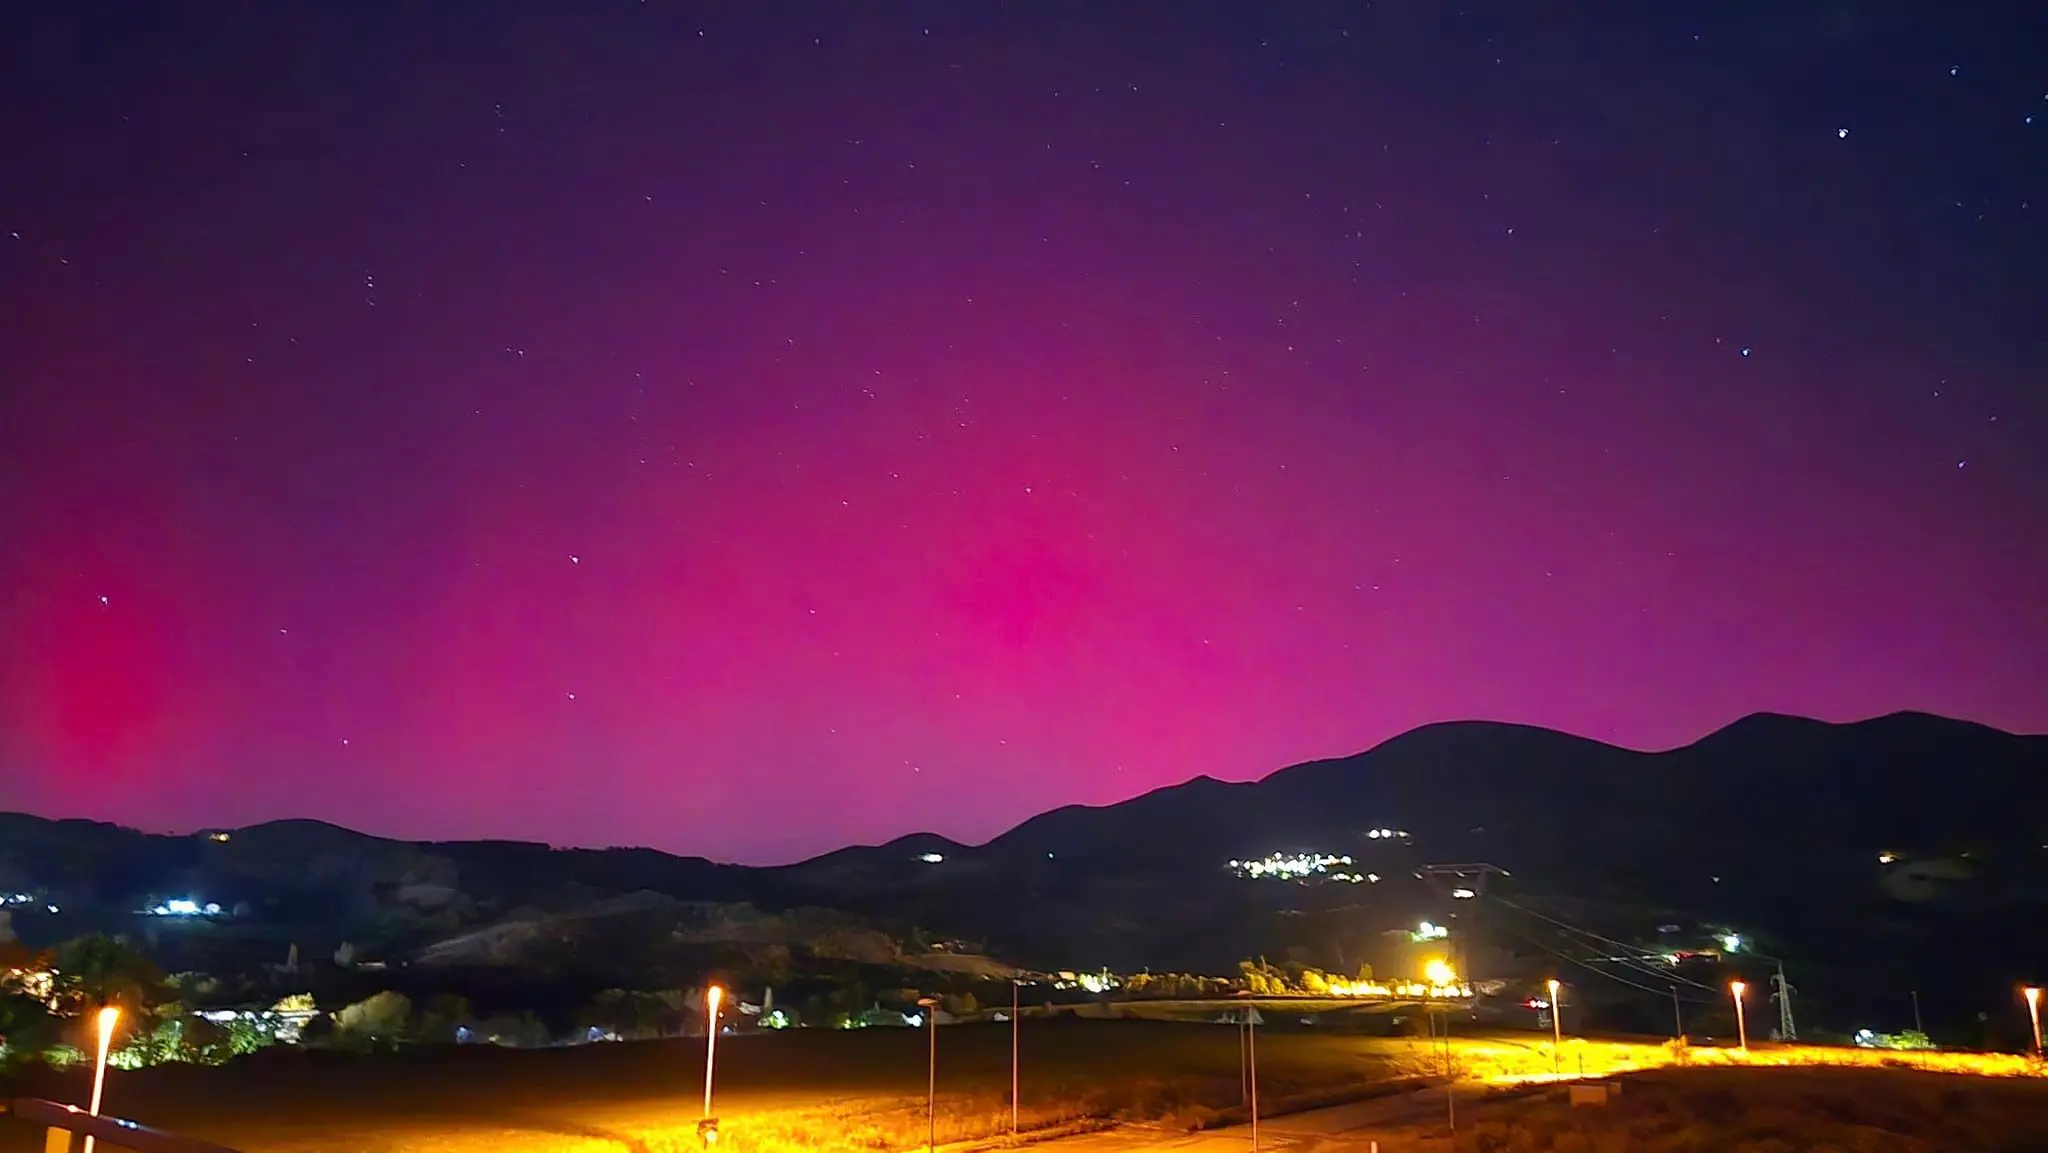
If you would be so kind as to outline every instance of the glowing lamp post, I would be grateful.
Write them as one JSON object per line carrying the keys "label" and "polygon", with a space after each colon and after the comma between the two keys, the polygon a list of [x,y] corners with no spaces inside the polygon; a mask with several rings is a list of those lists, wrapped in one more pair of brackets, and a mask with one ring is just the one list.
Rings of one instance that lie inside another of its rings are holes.
{"label": "glowing lamp post", "polygon": [[699,1139],[707,1148],[717,1143],[717,1120],[712,1113],[716,1039],[718,1034],[720,1005],[723,995],[722,987],[714,984],[706,989],[706,1020],[707,1028],[705,1070],[702,1116],[698,1124]]}
{"label": "glowing lamp post", "polygon": [[1561,1003],[1559,999],[1561,984],[1558,979],[1552,978],[1547,981],[1550,1009],[1553,1025],[1553,1076],[1561,1074]]}
{"label": "glowing lamp post", "polygon": [[2043,1056],[2043,1036],[2040,1011],[2042,988],[2029,986],[2021,990],[2028,1009],[2032,1034],[2034,1054],[2038,1057]]}
{"label": "glowing lamp post", "polygon": [[1731,982],[1729,987],[1734,1007],[1738,1029],[1739,1047],[1743,1052],[1747,1052],[1747,1040],[1744,995],[1746,988],[1745,982],[1737,980]]}
{"label": "glowing lamp post", "polygon": [[[97,1048],[95,1071],[88,1113],[96,1117],[100,1114],[103,1097],[105,1079],[112,1037],[121,1015],[120,1008],[109,1005],[101,1009],[96,1016]],[[93,1153],[96,1138],[88,1134],[83,1145],[85,1153]]]}

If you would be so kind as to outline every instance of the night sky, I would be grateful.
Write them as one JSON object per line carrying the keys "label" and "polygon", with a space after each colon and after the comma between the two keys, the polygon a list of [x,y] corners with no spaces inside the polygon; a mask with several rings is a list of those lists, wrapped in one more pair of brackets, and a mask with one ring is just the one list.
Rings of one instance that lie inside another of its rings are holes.
{"label": "night sky", "polygon": [[175,830],[310,815],[389,835],[636,844],[764,863],[924,828],[979,840],[1056,803],[1111,801],[1200,773],[1241,780],[1450,717],[1526,721],[1638,747],[1672,747],[1757,709],[1848,720],[1907,707],[2048,731],[2048,9],[2029,3],[1033,3],[450,3],[7,4],[0,34],[0,806]]}

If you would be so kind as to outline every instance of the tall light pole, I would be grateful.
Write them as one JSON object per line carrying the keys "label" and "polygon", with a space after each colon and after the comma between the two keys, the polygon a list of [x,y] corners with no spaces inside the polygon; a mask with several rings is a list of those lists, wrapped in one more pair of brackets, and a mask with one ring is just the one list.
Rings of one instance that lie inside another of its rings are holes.
{"label": "tall light pole", "polygon": [[1919,998],[1917,988],[1911,991],[1911,999],[1915,1031],[1925,1036],[1925,1032],[1922,1017]]}
{"label": "tall light pole", "polygon": [[[89,1113],[96,1118],[100,1113],[112,1036],[122,1013],[118,1007],[110,1005],[100,1009],[96,1017],[97,1041],[97,1053],[94,1078],[89,1105]],[[93,1153],[96,1138],[89,1134],[84,1141],[84,1153]]]}
{"label": "tall light pole", "polygon": [[936,1153],[936,1019],[940,1001],[935,997],[925,997],[918,1000],[917,1004],[924,1009],[929,1037],[927,1112],[928,1118],[928,1153]]}
{"label": "tall light pole", "polygon": [[1561,1003],[1559,997],[1561,985],[1559,979],[1553,978],[1547,981],[1550,1008],[1553,1024],[1553,1076],[1561,1074]]}
{"label": "tall light pole", "polygon": [[1012,1069],[1011,1086],[1012,1108],[1012,1135],[1017,1134],[1020,1128],[1021,1105],[1020,1084],[1020,1033],[1021,981],[1013,977],[1012,982],[1013,993],[1011,1017],[1011,1047]]}
{"label": "tall light pole", "polygon": [[1729,987],[1734,1006],[1738,1028],[1739,1046],[1746,1054],[1747,1048],[1746,1021],[1743,998],[1747,987],[1745,982],[1738,980],[1730,982]]}
{"label": "tall light pole", "polygon": [[720,1004],[723,996],[723,989],[714,983],[706,989],[706,1051],[702,1114],[698,1127],[698,1134],[703,1145],[710,1147],[717,1141],[717,1123],[712,1113],[716,1041],[719,1029]]}
{"label": "tall light pole", "polygon": [[2028,986],[2021,991],[2028,1008],[2032,1033],[2034,1054],[2039,1058],[2043,1053],[2043,1037],[2040,1010],[2042,991],[2040,987]]}
{"label": "tall light pole", "polygon": [[1250,1099],[1250,1079],[1247,1070],[1247,1031],[1249,1019],[1249,1001],[1247,1008],[1239,1013],[1237,1022],[1240,1047],[1240,1103],[1248,1106]]}
{"label": "tall light pole", "polygon": [[1678,989],[1675,984],[1671,989],[1672,1002],[1674,1011],[1674,1039],[1683,1039],[1684,1035],[1682,1008]]}
{"label": "tall light pole", "polygon": [[1259,1147],[1258,1121],[1259,1117],[1256,1070],[1256,1005],[1247,1004],[1245,1022],[1246,1053],[1249,1084],[1250,1137],[1252,1153],[1258,1153]]}
{"label": "tall light pole", "polygon": [[1455,1140],[1456,1128],[1455,1095],[1457,1078],[1450,1033],[1449,1005],[1443,1007],[1443,1033],[1447,1096],[1447,1121],[1449,1130]]}

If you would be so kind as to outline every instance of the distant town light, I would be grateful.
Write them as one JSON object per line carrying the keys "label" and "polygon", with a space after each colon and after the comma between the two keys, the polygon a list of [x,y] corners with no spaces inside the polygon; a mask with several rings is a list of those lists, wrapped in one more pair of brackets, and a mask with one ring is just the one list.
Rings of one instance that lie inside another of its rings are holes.
{"label": "distant town light", "polygon": [[925,863],[932,864],[941,863],[945,859],[943,854],[935,852],[927,852],[920,855],[918,859]]}
{"label": "distant town light", "polygon": [[1283,853],[1275,851],[1262,859],[1250,860],[1231,859],[1227,864],[1230,871],[1242,877],[1258,879],[1303,880],[1313,876],[1324,876],[1331,880],[1355,883],[1365,880],[1365,876],[1339,867],[1353,865],[1352,857],[1318,853]]}
{"label": "distant town light", "polygon": [[1477,895],[1474,890],[1467,888],[1456,888],[1451,891],[1451,896],[1455,899],[1474,899]]}
{"label": "distant town light", "polygon": [[143,911],[147,915],[166,917],[175,917],[218,916],[222,911],[222,907],[217,903],[201,903],[188,897],[166,901]]}
{"label": "distant town light", "polygon": [[1880,864],[1889,864],[1894,863],[1897,859],[1896,853],[1888,852],[1882,852],[1878,854],[1878,860]]}

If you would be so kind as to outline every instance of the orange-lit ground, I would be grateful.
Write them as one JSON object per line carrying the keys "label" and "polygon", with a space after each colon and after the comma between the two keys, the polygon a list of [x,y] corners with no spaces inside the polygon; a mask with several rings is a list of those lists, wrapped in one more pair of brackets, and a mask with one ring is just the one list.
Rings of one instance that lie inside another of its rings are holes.
{"label": "orange-lit ground", "polygon": [[[254,1153],[675,1153],[695,1149],[702,1080],[700,1046],[664,1042],[525,1052],[476,1048],[427,1050],[359,1060],[330,1054],[276,1054],[217,1069],[171,1067],[112,1076],[107,1111]],[[744,1153],[844,1150],[850,1153],[894,1153],[924,1145],[925,1035],[905,1029],[743,1038],[721,1045],[717,1103],[723,1121],[721,1150]],[[1156,1120],[1171,1128],[1224,1121],[1239,1108],[1237,1031],[1219,1026],[1108,1021],[1026,1025],[1024,1048],[1025,1127],[1085,1124],[1090,1116]],[[1262,1103],[1267,1110],[1361,1095],[1404,1079],[1443,1075],[1443,1043],[1278,1029],[1262,1030],[1258,1049]],[[1669,1066],[1897,1065],[2010,1078],[2040,1071],[2024,1058],[1800,1048],[1674,1050],[1658,1044],[1567,1040],[1557,1063],[1570,1075],[1596,1075]],[[991,1136],[1008,1131],[1009,1032],[1001,1026],[963,1026],[939,1031],[939,1143]],[[1550,1075],[1552,1060],[1548,1037],[1453,1037],[1452,1066],[1475,1087]],[[0,1153],[27,1153],[41,1147],[39,1134],[0,1120]],[[83,1099],[84,1077],[75,1075],[30,1089],[58,1099]]]}
{"label": "orange-lit ground", "polygon": [[[1568,1076],[1596,1076],[1676,1066],[1711,1067],[1816,1067],[1901,1068],[1932,1072],[1991,1077],[2044,1076],[2048,1067],[2021,1055],[1907,1051],[1809,1046],[1756,1045],[1746,1051],[1732,1047],[1676,1047],[1665,1044],[1566,1039],[1554,1068]],[[1540,1078],[1553,1074],[1552,1047],[1548,1040],[1452,1039],[1453,1060],[1462,1076],[1497,1082]]]}

